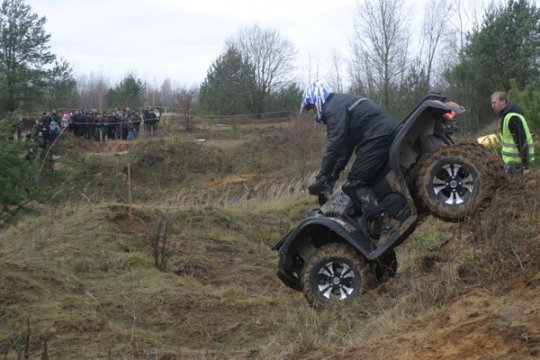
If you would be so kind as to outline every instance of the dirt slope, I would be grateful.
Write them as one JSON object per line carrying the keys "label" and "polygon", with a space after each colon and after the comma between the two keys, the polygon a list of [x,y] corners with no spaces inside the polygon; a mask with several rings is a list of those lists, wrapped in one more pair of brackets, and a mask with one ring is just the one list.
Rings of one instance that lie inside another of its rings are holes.
{"label": "dirt slope", "polygon": [[[350,348],[344,355],[327,357],[334,359],[354,359],[361,358],[368,354],[370,359],[522,359],[537,359],[540,355],[540,303],[537,298],[540,282],[540,273],[536,273],[534,276],[513,281],[512,284],[499,291],[492,291],[480,288],[471,290],[451,303],[430,314],[422,321],[413,322],[406,330],[386,334],[364,346]],[[327,353],[319,358],[326,358]]]}
{"label": "dirt slope", "polygon": [[[448,301],[410,321],[394,326],[389,326],[367,340],[355,341],[353,345],[344,349],[318,349],[305,355],[304,359],[394,359],[398,360],[419,359],[540,359],[540,301],[538,296],[540,288],[540,225],[539,221],[540,189],[540,178],[536,172],[528,176],[525,181],[507,184],[497,193],[491,205],[480,215],[463,223],[454,238],[433,253],[425,256],[420,262],[420,268],[430,262],[428,269],[418,269],[416,273],[434,272],[435,278],[440,279],[450,272],[431,271],[430,267],[453,268],[451,272],[457,273],[458,282],[448,280],[448,287],[455,287],[455,295]],[[377,297],[406,295],[407,280],[398,276],[389,285],[380,287],[370,297]],[[455,260],[464,254],[468,257],[478,257],[478,263],[465,263],[467,267]]]}

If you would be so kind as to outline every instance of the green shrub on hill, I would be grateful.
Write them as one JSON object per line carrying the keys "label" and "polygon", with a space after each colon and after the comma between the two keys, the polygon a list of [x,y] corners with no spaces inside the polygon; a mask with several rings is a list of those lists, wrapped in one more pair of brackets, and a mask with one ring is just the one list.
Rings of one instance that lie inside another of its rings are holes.
{"label": "green shrub on hill", "polygon": [[0,156],[0,225],[18,210],[25,201],[35,198],[36,190],[35,178],[39,157],[32,162],[26,161],[24,157],[25,145],[21,142],[14,139],[14,126],[18,119],[17,113],[13,113],[5,119],[0,120],[0,146],[2,149],[2,156]]}

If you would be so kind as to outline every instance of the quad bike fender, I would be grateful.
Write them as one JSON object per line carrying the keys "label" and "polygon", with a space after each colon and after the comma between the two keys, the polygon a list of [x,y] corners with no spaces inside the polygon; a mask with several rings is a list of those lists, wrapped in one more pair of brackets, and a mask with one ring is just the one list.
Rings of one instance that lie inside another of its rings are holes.
{"label": "quad bike fender", "polygon": [[[407,203],[410,208],[413,215],[417,215],[417,210],[414,199],[412,197],[405,177],[401,170],[399,154],[406,141],[407,136],[411,132],[415,133],[415,136],[431,139],[431,143],[432,150],[438,146],[434,143],[447,144],[453,143],[451,139],[434,138],[431,132],[432,126],[423,126],[421,115],[428,109],[436,109],[442,112],[455,111],[461,111],[452,105],[438,100],[427,100],[416,107],[398,127],[390,150],[389,159],[389,166],[391,171],[387,173],[386,178],[391,188],[395,191],[402,194],[406,199]],[[412,131],[414,127],[416,130]]]}
{"label": "quad bike fender", "polygon": [[300,248],[307,244],[303,244],[303,242],[309,242],[305,239],[315,234],[319,234],[326,230],[335,235],[334,239],[328,239],[328,242],[347,242],[366,257],[372,252],[372,247],[369,240],[369,235],[362,229],[355,225],[353,221],[347,221],[347,217],[327,217],[319,213],[318,215],[305,218],[294,228],[285,235],[272,249],[279,251],[280,255],[287,253],[291,247]]}
{"label": "quad bike fender", "polygon": [[[295,267],[300,256],[305,262],[317,247],[313,242],[312,237],[319,236],[317,245],[320,246],[326,241],[329,243],[334,242],[340,242],[349,244],[366,257],[373,251],[371,243],[369,240],[369,235],[345,220],[339,218],[323,216],[320,212],[317,214],[312,214],[306,218],[284,236],[272,249],[279,252],[279,262],[277,274],[278,278],[287,286],[298,291],[302,291],[299,276],[294,273],[298,271]],[[330,236],[327,238],[320,234],[326,234]],[[291,253],[296,255],[291,257]]]}
{"label": "quad bike fender", "polygon": [[[465,111],[462,107],[456,104],[452,103],[446,103],[439,100],[427,100],[420,104],[411,111],[397,127],[395,133],[400,134],[404,137],[407,135],[412,127],[416,127],[420,124],[422,124],[422,114],[427,111],[434,111],[442,113],[440,114],[452,112],[456,114],[460,114]],[[428,133],[423,135],[429,135]],[[448,139],[450,141],[452,140]]]}

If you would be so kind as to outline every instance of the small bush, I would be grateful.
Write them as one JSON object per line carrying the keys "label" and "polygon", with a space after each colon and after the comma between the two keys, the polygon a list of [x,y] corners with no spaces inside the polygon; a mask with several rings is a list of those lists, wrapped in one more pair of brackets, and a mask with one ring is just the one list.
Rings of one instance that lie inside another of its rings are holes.
{"label": "small bush", "polygon": [[152,224],[146,236],[146,242],[150,245],[152,256],[154,260],[154,264],[159,270],[164,271],[167,269],[167,265],[172,253],[170,246],[169,236],[170,234],[170,217],[163,218],[165,219],[160,218]]}

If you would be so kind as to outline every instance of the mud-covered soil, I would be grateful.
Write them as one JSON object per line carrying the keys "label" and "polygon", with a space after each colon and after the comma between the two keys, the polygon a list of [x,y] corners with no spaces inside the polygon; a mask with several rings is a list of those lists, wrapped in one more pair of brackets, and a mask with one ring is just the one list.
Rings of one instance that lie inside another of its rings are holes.
{"label": "mud-covered soil", "polygon": [[384,334],[365,345],[351,348],[338,356],[325,353],[310,358],[324,359],[355,359],[364,358],[367,354],[370,359],[531,359],[540,358],[540,303],[538,296],[540,285],[540,272],[511,280],[503,289],[494,291],[481,288],[468,289],[458,299],[426,315],[424,320],[412,322],[407,328],[389,332]]}

